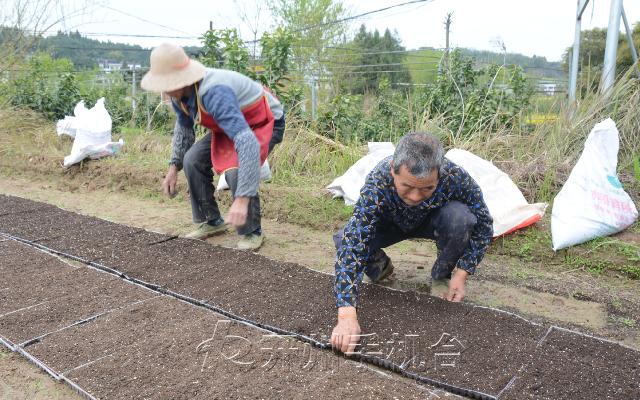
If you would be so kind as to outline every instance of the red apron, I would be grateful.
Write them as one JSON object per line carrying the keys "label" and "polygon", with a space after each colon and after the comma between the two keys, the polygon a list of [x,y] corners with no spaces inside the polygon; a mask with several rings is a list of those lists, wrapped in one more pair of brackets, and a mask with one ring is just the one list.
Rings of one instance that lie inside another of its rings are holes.
{"label": "red apron", "polygon": [[[233,142],[218,125],[212,115],[206,112],[201,103],[197,85],[195,85],[198,113],[196,120],[199,124],[210,130],[212,135],[211,144],[211,159],[214,171],[218,174],[222,174],[226,170],[238,167],[238,157]],[[260,166],[264,163],[268,155],[269,145],[273,132],[274,122],[274,118],[269,106],[266,95],[262,95],[259,99],[241,109],[244,117],[257,139],[260,146]],[[180,101],[183,111],[189,115],[184,105]]]}

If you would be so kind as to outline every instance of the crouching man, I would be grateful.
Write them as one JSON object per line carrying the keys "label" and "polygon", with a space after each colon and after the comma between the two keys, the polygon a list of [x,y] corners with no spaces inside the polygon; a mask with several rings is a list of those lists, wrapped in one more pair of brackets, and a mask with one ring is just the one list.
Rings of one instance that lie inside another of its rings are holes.
{"label": "crouching man", "polygon": [[345,352],[352,352],[359,340],[360,328],[357,317],[358,287],[365,273],[374,283],[389,277],[393,270],[392,262],[382,249],[391,245],[410,238],[427,238],[435,241],[439,253],[431,271],[431,279],[436,280],[450,279],[447,291],[440,296],[447,300],[457,302],[464,298],[466,278],[473,273],[483,257],[492,237],[492,220],[479,187],[466,171],[445,158],[443,146],[434,135],[423,133],[410,133],[401,138],[393,155],[381,161],[368,175],[352,216],[343,229],[333,236],[337,251],[334,292],[338,311],[338,322],[333,331],[331,341],[333,348]]}

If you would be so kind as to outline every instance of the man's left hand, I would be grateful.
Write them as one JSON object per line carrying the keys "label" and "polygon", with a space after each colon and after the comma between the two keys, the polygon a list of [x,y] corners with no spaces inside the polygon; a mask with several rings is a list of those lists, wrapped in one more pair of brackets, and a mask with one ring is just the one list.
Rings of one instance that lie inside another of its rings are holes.
{"label": "man's left hand", "polygon": [[461,269],[456,268],[450,280],[448,287],[448,291],[442,294],[442,298],[449,301],[455,302],[459,302],[463,300],[465,296],[465,288],[466,280],[469,274],[469,273]]}
{"label": "man's left hand", "polygon": [[248,213],[249,197],[238,197],[234,199],[234,200],[229,210],[226,218],[226,222],[236,228],[238,228],[245,225],[247,220]]}

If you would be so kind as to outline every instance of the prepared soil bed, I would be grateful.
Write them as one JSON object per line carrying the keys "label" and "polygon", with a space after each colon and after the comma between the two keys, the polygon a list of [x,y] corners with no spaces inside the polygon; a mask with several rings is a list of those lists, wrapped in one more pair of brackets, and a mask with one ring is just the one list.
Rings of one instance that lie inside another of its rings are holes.
{"label": "prepared soil bed", "polygon": [[583,336],[576,333],[554,328],[534,354],[532,361],[527,365],[524,373],[516,379],[513,387],[504,393],[501,399],[506,400],[536,399],[545,400],[584,398],[599,399],[640,399],[640,357],[637,352],[617,344]]}
{"label": "prepared soil bed", "polygon": [[[545,328],[527,323],[518,318],[462,304],[453,304],[422,294],[399,292],[375,285],[363,285],[360,310],[362,332],[373,336],[364,339],[361,349],[366,353],[380,355],[398,364],[408,363],[409,370],[439,381],[490,394],[497,394],[509,381],[527,359],[527,355],[545,332]],[[108,257],[98,260],[101,264],[121,271],[128,275],[208,303],[253,321],[309,336],[327,343],[336,319],[335,308],[332,292],[334,277],[314,272],[294,264],[276,262],[255,254],[211,246],[204,242],[182,239],[176,239],[150,246],[128,245],[119,246]],[[483,371],[491,371],[490,380],[478,372],[478,361],[488,354],[492,354],[483,363]],[[460,355],[447,356],[451,351]],[[483,326],[490,329],[478,329]]]}
{"label": "prepared soil bed", "polygon": [[[129,276],[199,300],[252,321],[312,337],[326,344],[337,318],[332,292],[334,278],[291,263],[280,263],[255,254],[212,246],[204,242],[151,234],[151,241],[141,232],[130,232],[118,225],[60,210],[22,214],[19,218],[0,217],[0,232],[10,221],[12,234],[22,237],[34,234],[33,224],[44,223],[52,233],[59,221],[70,221],[62,224],[80,226],[82,240],[66,236],[62,239],[51,238],[50,245],[72,249],[74,255],[88,254],[102,265],[119,270]],[[536,352],[536,346],[548,329],[510,314],[466,304],[446,302],[424,294],[395,291],[381,286],[362,284],[360,294],[359,317],[364,336],[359,350],[364,354],[376,356],[404,366],[406,370],[439,382],[496,396],[518,375],[517,383],[532,379],[529,367]],[[541,378],[559,398],[591,397],[591,389],[571,380],[553,380],[563,375],[551,373]],[[599,383],[615,393],[633,386],[635,381],[627,379],[600,381],[601,371],[590,372],[585,368],[585,380]],[[579,353],[564,353],[556,356],[572,358],[563,364],[590,365],[589,346],[579,348]],[[640,361],[640,353],[626,348],[627,364]],[[89,369],[82,368],[78,379],[90,379]],[[186,323],[184,333],[193,334]],[[550,348],[550,357],[559,350]],[[614,371],[625,367],[613,364]],[[120,352],[108,358],[122,357]],[[564,388],[556,388],[560,381]]]}
{"label": "prepared soil bed", "polygon": [[[82,320],[134,302],[157,295],[152,292],[127,283],[112,275],[91,270],[85,267],[73,269],[60,260],[47,255],[26,245],[13,242],[2,242],[4,252],[1,258],[3,273],[3,282],[10,284],[9,289],[15,297],[26,299],[26,306],[10,299],[7,303],[13,303],[18,307],[0,315],[0,335],[12,342],[18,344],[65,327]],[[29,262],[33,268],[25,268],[15,274],[19,279],[13,280],[7,266],[24,264]],[[50,259],[43,264],[49,281],[44,287],[38,278],[40,261]],[[33,281],[26,279],[29,272],[34,277]],[[4,297],[4,290],[0,295]]]}
{"label": "prepared soil bed", "polygon": [[51,293],[49,286],[56,279],[65,281],[77,268],[60,262],[60,260],[49,256],[40,258],[37,263],[33,262],[33,257],[25,257],[26,253],[34,255],[37,251],[28,246],[12,241],[0,242],[0,316],[23,308],[30,307],[48,300]]}
{"label": "prepared soil bed", "polygon": [[28,349],[30,353],[58,371],[69,371],[64,374],[96,397],[102,399],[132,399],[155,398],[178,399],[245,398],[305,398],[332,399],[355,398],[369,399],[389,397],[390,393],[399,398],[430,398],[429,390],[410,380],[393,375],[386,377],[364,366],[349,362],[328,352],[312,348],[290,338],[273,336],[237,323],[229,322],[222,316],[164,296],[117,311],[83,326],[74,327],[48,337]]}
{"label": "prepared soil bed", "polygon": [[27,213],[32,212],[43,209],[57,209],[56,207],[45,203],[35,202],[30,200],[12,196],[0,195],[0,217],[4,216],[8,214]]}

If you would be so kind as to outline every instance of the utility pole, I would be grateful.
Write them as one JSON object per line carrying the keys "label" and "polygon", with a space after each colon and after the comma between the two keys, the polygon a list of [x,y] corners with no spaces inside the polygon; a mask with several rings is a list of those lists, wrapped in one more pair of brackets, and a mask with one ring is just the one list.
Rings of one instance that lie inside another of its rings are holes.
{"label": "utility pole", "polygon": [[449,63],[450,41],[450,27],[451,25],[453,12],[449,12],[447,15],[444,23],[445,27],[445,49],[443,58],[441,62],[438,66],[438,75],[441,75],[443,68],[444,63],[444,69],[449,69]]}
{"label": "utility pole", "polygon": [[[613,87],[615,79],[616,71],[617,46],[619,36],[620,22],[622,11],[622,0],[611,0],[610,14],[609,23],[607,31],[605,52],[601,86],[601,93],[606,94]],[[632,42],[629,47],[633,46]]]}
{"label": "utility pole", "polygon": [[[607,30],[606,44],[603,70],[600,87],[600,93],[606,96],[615,83],[616,65],[616,61],[620,24],[621,18],[624,23],[630,50],[635,64],[636,72],[640,77],[640,72],[637,68],[637,54],[623,6],[623,0],[611,0],[609,23]],[[573,103],[576,99],[576,94],[578,70],[580,44],[581,22],[582,14],[590,0],[577,0],[578,7],[576,16],[575,35],[570,68],[569,83],[569,101]]]}
{"label": "utility pole", "polygon": [[310,82],[311,86],[311,108],[312,120],[316,121],[317,117],[316,111],[317,109],[317,76],[313,75]]}
{"label": "utility pole", "polygon": [[449,62],[450,42],[450,28],[452,20],[452,15],[454,14],[450,11],[447,15],[445,22],[446,34],[445,51],[447,67],[448,67]]}
{"label": "utility pole", "polygon": [[136,72],[135,65],[133,65],[132,72],[132,108],[135,113],[136,105]]}

